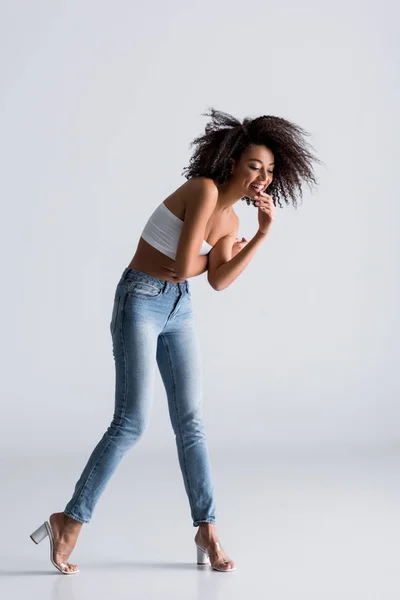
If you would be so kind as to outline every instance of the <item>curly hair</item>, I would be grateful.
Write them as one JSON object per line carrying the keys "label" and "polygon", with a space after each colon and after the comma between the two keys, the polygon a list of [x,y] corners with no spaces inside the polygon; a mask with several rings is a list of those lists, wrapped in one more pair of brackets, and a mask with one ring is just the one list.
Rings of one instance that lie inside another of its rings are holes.
{"label": "curly hair", "polygon": [[[231,159],[237,160],[250,144],[264,145],[273,152],[275,165],[273,179],[266,192],[271,195],[275,206],[278,202],[281,208],[281,197],[288,205],[291,198],[293,206],[297,208],[296,192],[302,200],[302,180],[311,188],[318,183],[313,170],[313,162],[322,163],[312,152],[313,148],[304,138],[310,134],[296,124],[281,117],[263,115],[253,119],[246,117],[242,122],[227,113],[211,108],[202,115],[211,116],[212,120],[206,125],[204,135],[194,138],[189,147],[196,145],[196,149],[182,173],[187,179],[198,176],[205,176],[223,185],[229,178],[231,171]],[[245,195],[242,199],[246,201],[248,205],[255,202]]]}

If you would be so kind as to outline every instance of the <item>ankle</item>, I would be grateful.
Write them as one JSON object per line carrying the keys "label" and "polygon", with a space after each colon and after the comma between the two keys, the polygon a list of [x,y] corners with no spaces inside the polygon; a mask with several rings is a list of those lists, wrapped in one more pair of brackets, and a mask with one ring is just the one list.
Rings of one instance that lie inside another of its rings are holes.
{"label": "ankle", "polygon": [[216,527],[215,524],[205,522],[199,524],[198,532],[202,538],[211,541],[216,541],[217,539]]}
{"label": "ankle", "polygon": [[61,513],[63,517],[64,523],[64,527],[67,528],[72,531],[79,531],[83,525],[83,523],[82,523],[71,517],[70,517],[64,513]]}

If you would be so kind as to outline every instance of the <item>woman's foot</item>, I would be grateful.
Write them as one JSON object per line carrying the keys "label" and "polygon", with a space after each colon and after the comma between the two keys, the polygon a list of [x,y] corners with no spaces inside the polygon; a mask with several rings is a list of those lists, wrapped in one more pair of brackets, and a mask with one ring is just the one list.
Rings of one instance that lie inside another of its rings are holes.
{"label": "woman's foot", "polygon": [[210,523],[200,523],[198,530],[195,537],[195,543],[204,550],[207,551],[211,565],[215,569],[221,571],[229,571],[235,569],[235,565],[234,561],[230,559],[222,548],[217,537],[215,525]]}
{"label": "woman's foot", "polygon": [[54,513],[50,516],[49,520],[53,534],[53,560],[59,565],[63,571],[69,572],[78,570],[78,566],[68,562],[68,559],[75,546],[77,539],[83,524],[69,517],[62,512],[60,513]]}

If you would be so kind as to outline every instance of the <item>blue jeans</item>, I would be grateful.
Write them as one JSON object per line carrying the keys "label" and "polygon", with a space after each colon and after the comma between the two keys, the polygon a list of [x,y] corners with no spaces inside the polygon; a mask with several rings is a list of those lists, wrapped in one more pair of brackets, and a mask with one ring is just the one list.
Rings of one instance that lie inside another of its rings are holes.
{"label": "blue jeans", "polygon": [[201,522],[215,523],[215,505],[207,445],[202,416],[202,368],[198,340],[196,335],[188,281],[177,283],[168,282],[134,269],[125,268],[116,289],[110,327],[116,371],[115,406],[113,418],[110,425],[93,451],[76,485],[71,499],[67,504],[63,513],[86,524],[91,518],[95,505],[109,480],[126,452],[137,443],[147,426],[152,402],[156,361],[166,390],[170,419],[175,435],[178,457],[194,527]]}

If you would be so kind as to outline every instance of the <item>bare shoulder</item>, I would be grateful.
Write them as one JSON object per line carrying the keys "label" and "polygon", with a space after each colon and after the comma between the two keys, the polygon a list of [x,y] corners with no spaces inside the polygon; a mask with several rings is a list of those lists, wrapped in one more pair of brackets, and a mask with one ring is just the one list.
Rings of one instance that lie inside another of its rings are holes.
{"label": "bare shoulder", "polygon": [[187,180],[166,198],[163,201],[164,205],[176,216],[181,220],[184,221],[188,213],[200,208],[199,204],[206,204],[216,202],[218,197],[218,189],[213,180],[206,177],[194,177]]}
{"label": "bare shoulder", "polygon": [[184,197],[185,205],[185,212],[187,207],[189,207],[191,202],[198,202],[200,198],[215,200],[218,198],[218,189],[215,183],[211,178],[200,176],[189,179],[184,185],[183,188],[186,193]]}
{"label": "bare shoulder", "polygon": [[196,176],[188,179],[184,185],[189,189],[207,189],[213,191],[219,191],[213,179],[203,176]]}
{"label": "bare shoulder", "polygon": [[208,217],[205,225],[204,238],[210,245],[214,246],[221,237],[228,235],[236,237],[239,226],[239,218],[232,208],[228,211],[218,211],[214,214],[214,210],[218,201],[219,190],[213,179],[207,177],[199,176],[188,180],[180,187],[180,202],[181,206],[177,210],[183,221],[201,218],[201,213]]}

